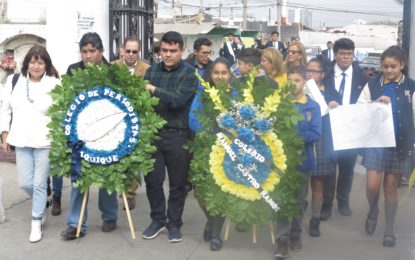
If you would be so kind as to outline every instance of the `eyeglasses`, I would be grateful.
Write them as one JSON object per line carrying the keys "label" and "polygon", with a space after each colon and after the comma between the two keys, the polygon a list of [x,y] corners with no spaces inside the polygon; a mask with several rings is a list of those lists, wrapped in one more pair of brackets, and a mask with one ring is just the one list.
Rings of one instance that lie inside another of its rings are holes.
{"label": "eyeglasses", "polygon": [[287,53],[290,54],[294,54],[292,55],[297,54],[301,53],[301,51],[292,50],[288,50]]}
{"label": "eyeglasses", "polygon": [[320,70],[307,69],[306,72],[309,73],[316,74],[321,73],[324,71]]}
{"label": "eyeglasses", "polygon": [[352,51],[338,51],[337,54],[338,55],[342,57],[350,57],[354,56],[354,52]]}
{"label": "eyeglasses", "polygon": [[139,51],[137,50],[130,50],[126,49],[125,52],[125,53],[130,54],[138,54]]}

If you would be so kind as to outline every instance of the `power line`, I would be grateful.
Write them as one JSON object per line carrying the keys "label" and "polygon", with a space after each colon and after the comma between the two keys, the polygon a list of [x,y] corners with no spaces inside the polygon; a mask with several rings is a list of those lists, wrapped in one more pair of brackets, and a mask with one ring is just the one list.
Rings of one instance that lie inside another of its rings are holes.
{"label": "power line", "polygon": [[[372,12],[365,11],[335,8],[321,7],[311,5],[307,5],[296,3],[289,3],[285,6],[289,7],[306,9],[318,11],[327,12],[343,13],[354,14],[370,15],[379,16],[392,17],[401,16],[403,12],[396,12],[374,11],[370,11]],[[240,5],[239,2],[235,2],[235,4],[238,3],[238,5],[234,5],[230,6],[231,5],[213,6],[205,7],[204,10],[216,10],[222,9],[243,10],[243,5]],[[274,3],[255,5],[249,5],[248,7],[249,9],[262,8],[276,7],[278,3]],[[199,8],[201,7],[197,5],[187,4],[182,3],[181,5],[185,7]],[[162,0],[163,2],[171,4],[173,2],[170,0]]]}

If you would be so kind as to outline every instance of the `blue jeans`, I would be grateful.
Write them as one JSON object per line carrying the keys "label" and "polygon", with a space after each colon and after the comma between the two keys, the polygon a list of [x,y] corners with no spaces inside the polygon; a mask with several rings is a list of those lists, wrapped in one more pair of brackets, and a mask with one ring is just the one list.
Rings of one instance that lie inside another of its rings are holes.
{"label": "blue jeans", "polygon": [[49,154],[50,148],[38,148],[20,147],[16,147],[16,164],[19,177],[19,185],[32,199],[32,220],[41,220],[45,209],[47,198],[47,181],[49,177]]}
{"label": "blue jeans", "polygon": [[52,179],[53,188],[52,189],[52,196],[54,199],[58,199],[61,198],[62,194],[63,179],[63,175],[59,176],[53,176]]}
{"label": "blue jeans", "polygon": [[[104,221],[116,221],[118,216],[118,206],[117,193],[113,192],[110,196],[106,189],[99,189],[99,195],[98,202],[99,208],[102,212],[101,216]],[[81,193],[80,188],[74,188],[72,185],[71,194],[71,206],[67,220],[67,225],[77,228],[78,223],[80,215],[84,193]],[[88,227],[86,223],[87,217],[87,205],[84,212],[82,227],[82,232],[86,233]]]}

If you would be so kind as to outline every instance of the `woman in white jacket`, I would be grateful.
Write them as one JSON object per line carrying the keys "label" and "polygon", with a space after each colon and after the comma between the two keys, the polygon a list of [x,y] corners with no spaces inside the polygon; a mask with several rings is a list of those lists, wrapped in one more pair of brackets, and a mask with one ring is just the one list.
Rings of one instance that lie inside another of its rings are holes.
{"label": "woman in white jacket", "polygon": [[16,163],[19,177],[19,185],[32,199],[32,220],[31,233],[29,238],[30,242],[36,242],[41,240],[42,236],[42,220],[47,199],[47,181],[49,177],[49,161],[50,141],[48,137],[49,129],[47,125],[50,121],[50,117],[45,114],[52,103],[49,93],[56,85],[60,83],[58,73],[54,67],[50,57],[46,49],[39,45],[35,45],[29,50],[24,59],[20,75],[14,87],[12,85],[12,81],[13,75],[9,76],[6,86],[4,101],[1,112],[1,119],[0,129],[2,133],[2,148],[6,151],[10,151],[10,145],[14,146],[16,150]]}

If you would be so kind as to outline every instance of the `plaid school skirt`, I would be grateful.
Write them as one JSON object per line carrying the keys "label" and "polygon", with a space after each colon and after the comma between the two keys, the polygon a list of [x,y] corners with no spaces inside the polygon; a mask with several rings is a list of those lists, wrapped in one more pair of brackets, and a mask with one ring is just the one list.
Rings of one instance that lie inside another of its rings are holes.
{"label": "plaid school skirt", "polygon": [[362,165],[367,169],[375,170],[381,172],[385,172],[399,174],[403,176],[407,176],[411,173],[412,161],[412,157],[407,157],[403,159],[400,158],[398,150],[394,147],[395,148],[369,148],[365,150],[362,162]]}
{"label": "plaid school skirt", "polygon": [[315,143],[316,164],[316,168],[312,171],[310,171],[310,176],[327,176],[331,175],[336,174],[336,164],[332,154],[331,154],[327,151],[326,138],[322,137],[319,141]]}

